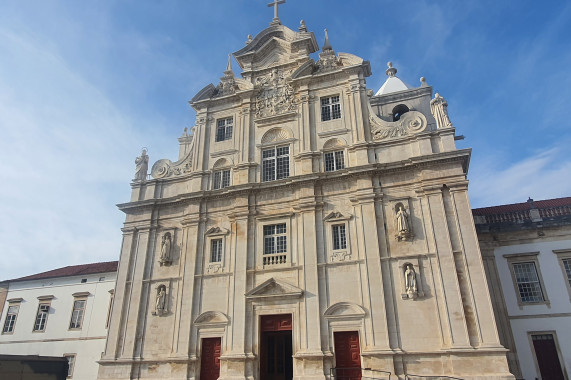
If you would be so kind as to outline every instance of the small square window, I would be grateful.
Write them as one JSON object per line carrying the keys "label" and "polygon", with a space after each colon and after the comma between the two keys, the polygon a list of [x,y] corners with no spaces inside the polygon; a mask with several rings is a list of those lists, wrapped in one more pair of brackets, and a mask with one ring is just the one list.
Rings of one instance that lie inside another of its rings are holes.
{"label": "small square window", "polygon": [[335,119],[341,119],[340,100],[339,95],[334,96],[326,97],[321,98],[321,121],[327,121]]}
{"label": "small square window", "polygon": [[224,188],[230,186],[230,170],[224,170],[222,171],[218,171],[214,172],[213,183],[213,189],[219,189]]}
{"label": "small square window", "polygon": [[325,162],[325,171],[333,171],[340,170],[345,168],[344,157],[344,151],[337,151],[333,152],[328,152],[324,154]]}
{"label": "small square window", "polygon": [[289,177],[289,146],[282,146],[263,150],[262,153],[262,182],[277,180]]}
{"label": "small square window", "polygon": [[224,119],[221,119],[217,121],[216,137],[214,141],[218,142],[232,139],[233,123],[233,118],[228,118]]}
{"label": "small square window", "polygon": [[534,262],[524,262],[520,263],[514,263],[513,266],[514,273],[516,280],[520,298],[522,303],[530,303],[543,302],[544,300],[543,294],[537,272],[536,267]]}

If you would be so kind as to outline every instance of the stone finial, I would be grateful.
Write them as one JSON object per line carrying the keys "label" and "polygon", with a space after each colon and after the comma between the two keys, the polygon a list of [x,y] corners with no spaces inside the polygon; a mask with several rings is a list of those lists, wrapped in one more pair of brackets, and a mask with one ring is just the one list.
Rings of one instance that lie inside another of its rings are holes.
{"label": "stone finial", "polygon": [[228,60],[227,67],[224,73],[227,75],[232,74],[233,77],[233,71],[231,58],[231,54],[228,54]]}
{"label": "stone finial", "polygon": [[301,20],[300,23],[299,29],[298,27],[299,32],[307,32],[307,28],[304,20]]}
{"label": "stone finial", "polygon": [[249,34],[247,38],[248,38],[246,42],[244,43],[247,45],[248,45],[252,42],[253,38],[251,34]]}
{"label": "stone finial", "polygon": [[425,77],[421,77],[420,79],[421,85],[421,87],[426,87],[429,85],[426,83],[426,79]]}
{"label": "stone finial", "polygon": [[324,29],[325,33],[325,41],[323,46],[322,49],[323,52],[328,51],[332,51],[333,49],[331,45],[329,40],[328,33],[327,29]]}
{"label": "stone finial", "polygon": [[397,73],[397,69],[393,67],[393,63],[389,61],[387,64],[388,68],[386,71],[386,75],[390,77],[395,77],[396,73]]}

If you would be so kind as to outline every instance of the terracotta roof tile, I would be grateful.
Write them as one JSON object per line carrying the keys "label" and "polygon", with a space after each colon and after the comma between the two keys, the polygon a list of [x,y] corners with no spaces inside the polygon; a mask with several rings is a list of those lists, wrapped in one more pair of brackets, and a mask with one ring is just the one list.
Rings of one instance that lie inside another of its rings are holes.
{"label": "terracotta roof tile", "polygon": [[8,281],[12,282],[17,281],[22,281],[44,279],[56,277],[64,277],[84,275],[94,274],[98,273],[117,272],[118,261],[111,261],[109,262],[101,262],[97,263],[68,266],[36,274],[14,279]]}
{"label": "terracotta roof tile", "polygon": [[[519,203],[494,206],[490,207],[478,208],[472,210],[473,215],[483,215],[481,216],[489,215],[507,213],[530,210],[531,206],[530,202]],[[540,209],[556,207],[567,206],[571,205],[571,197],[567,197],[563,198],[560,198],[544,200],[534,201],[535,208]]]}

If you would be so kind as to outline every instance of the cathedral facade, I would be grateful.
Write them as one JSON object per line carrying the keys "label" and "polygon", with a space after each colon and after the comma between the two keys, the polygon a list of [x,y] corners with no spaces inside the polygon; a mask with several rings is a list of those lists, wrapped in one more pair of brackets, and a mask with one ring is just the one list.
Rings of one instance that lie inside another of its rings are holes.
{"label": "cathedral facade", "polygon": [[[455,147],[455,131],[446,112],[446,102],[422,79],[419,87],[409,87],[396,76],[396,69],[389,65],[387,82],[375,95],[365,87],[371,64],[353,54],[335,52],[326,36],[322,49],[303,21],[296,31],[281,24],[276,12],[273,22],[233,55],[242,72],[236,77],[230,61],[218,85],[206,85],[190,102],[196,113],[196,125],[179,138],[180,152],[177,162],[163,158],[152,165],[150,180],[146,175],[148,158],[145,152],[138,159],[131,201],[118,206],[126,214],[117,283],[106,348],[100,362],[99,379],[313,379],[402,378],[406,375],[444,375],[470,379],[510,379],[504,348],[500,345],[467,192],[470,151]],[[318,61],[309,56],[319,51]]]}

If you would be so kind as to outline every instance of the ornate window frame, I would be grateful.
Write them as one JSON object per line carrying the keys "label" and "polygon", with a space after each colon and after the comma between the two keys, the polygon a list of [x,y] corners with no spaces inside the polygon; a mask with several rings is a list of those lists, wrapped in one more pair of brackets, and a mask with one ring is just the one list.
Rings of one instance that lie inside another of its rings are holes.
{"label": "ornate window frame", "polygon": [[[214,226],[207,230],[205,234],[204,254],[205,266],[205,273],[212,274],[221,273],[225,271],[226,263],[226,256],[228,240],[227,237],[229,234],[229,230],[216,226]],[[211,261],[211,249],[213,240],[222,240],[221,253],[221,260],[216,262]]]}
{"label": "ornate window frame", "polygon": [[[270,269],[287,267],[291,267],[293,263],[292,230],[293,232],[293,213],[287,213],[257,217],[256,236],[257,236],[256,241],[257,245],[256,264],[257,269]],[[285,237],[286,236],[286,252],[270,254],[264,254],[264,245],[265,241],[264,232],[264,226],[279,225],[284,223],[286,227]]]}
{"label": "ornate window frame", "polygon": [[567,274],[567,269],[565,266],[566,262],[571,267],[571,248],[569,249],[561,249],[552,251],[557,257],[559,264],[561,268],[566,287],[570,297],[571,302],[571,274]]}
{"label": "ornate window frame", "polygon": [[[330,262],[339,262],[352,260],[351,244],[350,221],[353,216],[349,214],[345,215],[337,211],[333,211],[323,218],[325,226],[326,241],[325,243],[327,255]],[[342,224],[345,228],[346,247],[342,249],[334,249],[334,239],[333,230],[334,226],[338,226]]]}
{"label": "ornate window frame", "polygon": [[[545,305],[550,307],[550,303],[542,276],[538,258],[539,252],[527,252],[529,253],[506,254],[503,256],[507,261],[511,276],[518,305],[520,309],[528,305]],[[518,285],[514,268],[514,264],[522,264],[525,263],[532,263],[535,268],[539,283],[540,289],[542,293],[543,301],[526,302],[522,301]]]}

